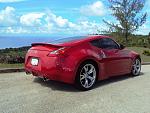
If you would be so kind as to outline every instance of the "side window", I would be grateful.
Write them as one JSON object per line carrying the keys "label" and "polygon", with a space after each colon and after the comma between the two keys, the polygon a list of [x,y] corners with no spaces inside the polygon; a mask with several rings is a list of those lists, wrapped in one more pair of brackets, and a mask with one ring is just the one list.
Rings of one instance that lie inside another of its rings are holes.
{"label": "side window", "polygon": [[90,42],[93,46],[100,48],[100,43],[98,42],[100,42],[99,38],[98,40],[94,40]]}
{"label": "side window", "polygon": [[111,39],[109,38],[104,38],[100,40],[100,48],[105,49],[119,49],[119,47],[117,43]]}

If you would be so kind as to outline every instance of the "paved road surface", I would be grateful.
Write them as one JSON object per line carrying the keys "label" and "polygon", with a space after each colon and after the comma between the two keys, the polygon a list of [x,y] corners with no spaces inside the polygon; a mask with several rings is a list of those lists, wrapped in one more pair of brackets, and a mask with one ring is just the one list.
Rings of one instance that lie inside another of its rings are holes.
{"label": "paved road surface", "polygon": [[21,73],[1,74],[0,77],[0,113],[150,113],[150,66],[142,66],[142,75],[137,77],[128,77],[130,76],[119,77],[99,82],[93,90],[84,92],[80,92],[73,87],[72,86],[56,82],[49,81],[44,83],[42,80],[35,78],[30,75],[25,75],[25,73]]}

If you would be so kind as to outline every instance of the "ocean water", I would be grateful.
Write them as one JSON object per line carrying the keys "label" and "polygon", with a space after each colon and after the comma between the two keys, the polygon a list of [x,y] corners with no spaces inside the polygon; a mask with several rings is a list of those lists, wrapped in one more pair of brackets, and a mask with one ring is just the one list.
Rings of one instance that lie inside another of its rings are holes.
{"label": "ocean water", "polygon": [[29,46],[33,43],[40,42],[45,42],[49,43],[54,40],[61,38],[64,38],[59,36],[59,37],[44,36],[0,36],[0,49],[9,48],[13,48],[25,46]]}

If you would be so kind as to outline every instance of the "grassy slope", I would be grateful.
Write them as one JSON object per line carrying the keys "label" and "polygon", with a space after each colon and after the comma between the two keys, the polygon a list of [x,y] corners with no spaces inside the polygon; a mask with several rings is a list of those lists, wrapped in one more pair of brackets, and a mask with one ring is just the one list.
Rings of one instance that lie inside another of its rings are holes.
{"label": "grassy slope", "polygon": [[143,50],[149,50],[150,52],[150,49],[141,47],[128,47],[128,49],[132,50],[140,54],[142,59],[142,62],[150,62],[150,56],[146,56],[142,54],[143,52]]}

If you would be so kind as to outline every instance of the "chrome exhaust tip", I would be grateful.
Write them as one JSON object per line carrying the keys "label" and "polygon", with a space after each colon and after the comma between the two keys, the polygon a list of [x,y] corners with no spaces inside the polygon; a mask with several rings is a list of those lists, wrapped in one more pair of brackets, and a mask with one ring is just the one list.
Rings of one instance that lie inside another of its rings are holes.
{"label": "chrome exhaust tip", "polygon": [[47,81],[50,80],[45,77],[43,77],[43,81]]}
{"label": "chrome exhaust tip", "polygon": [[32,74],[31,73],[27,71],[26,72],[25,71],[26,75]]}

